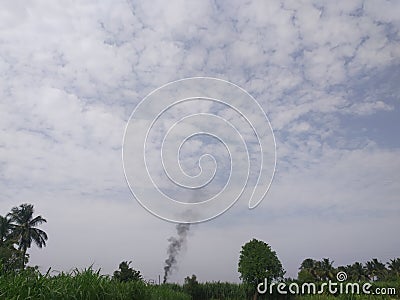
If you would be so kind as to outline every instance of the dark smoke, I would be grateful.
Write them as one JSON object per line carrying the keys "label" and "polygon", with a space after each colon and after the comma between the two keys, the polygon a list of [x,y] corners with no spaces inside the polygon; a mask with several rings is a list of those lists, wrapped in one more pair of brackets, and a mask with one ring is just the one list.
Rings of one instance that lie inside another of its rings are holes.
{"label": "dark smoke", "polygon": [[182,223],[183,224],[178,224],[176,227],[177,233],[177,237],[170,237],[168,240],[170,243],[167,250],[168,258],[165,260],[164,275],[163,283],[167,283],[166,282],[173,269],[176,267],[177,263],[177,256],[179,255],[180,251],[185,244],[187,238],[187,234],[190,228],[190,224],[186,224]]}

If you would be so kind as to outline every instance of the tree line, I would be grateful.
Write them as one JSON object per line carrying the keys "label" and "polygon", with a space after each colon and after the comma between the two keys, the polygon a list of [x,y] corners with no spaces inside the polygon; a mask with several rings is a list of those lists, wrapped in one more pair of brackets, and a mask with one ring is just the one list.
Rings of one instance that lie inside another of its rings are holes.
{"label": "tree line", "polygon": [[391,259],[385,264],[375,258],[365,263],[357,262],[344,266],[338,266],[336,269],[333,265],[334,262],[328,258],[324,258],[321,260],[316,260],[308,258],[301,263],[300,270],[298,274],[298,280],[302,282],[315,282],[333,280],[335,279],[338,272],[345,272],[347,276],[347,280],[355,282],[364,281],[393,281],[400,278],[400,258]]}

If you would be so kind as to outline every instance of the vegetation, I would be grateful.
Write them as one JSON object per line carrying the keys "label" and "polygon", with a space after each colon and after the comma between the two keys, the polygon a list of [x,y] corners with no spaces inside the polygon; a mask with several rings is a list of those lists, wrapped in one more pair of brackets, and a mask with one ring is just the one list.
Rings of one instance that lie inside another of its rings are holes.
{"label": "vegetation", "polygon": [[33,205],[29,204],[23,204],[18,207],[14,207],[5,217],[0,216],[0,261],[2,264],[5,271],[9,270],[24,269],[29,257],[27,254],[27,250],[31,247],[32,241],[40,248],[46,246],[46,242],[48,238],[47,234],[42,230],[36,227],[41,224],[47,222],[45,219],[40,216],[34,217],[34,212]]}
{"label": "vegetation", "polygon": [[238,270],[241,275],[240,277],[244,283],[252,287],[255,292],[254,297],[256,299],[258,295],[256,288],[258,284],[262,282],[266,279],[270,283],[276,280],[283,279],[284,271],[281,263],[277,256],[275,251],[271,250],[270,246],[264,242],[254,239],[244,245],[241,250],[239,259]]}
{"label": "vegetation", "polygon": [[[187,286],[188,282],[183,285],[173,284],[166,284],[156,285],[148,284],[143,281],[131,281],[123,282],[101,274],[91,268],[80,271],[76,270],[70,273],[62,273],[51,277],[48,272],[43,275],[33,268],[27,268],[18,272],[13,272],[0,276],[0,299],[107,299],[111,299],[164,300],[188,300],[192,299],[213,300],[219,299],[242,300],[251,298],[245,285],[241,284],[217,282],[197,283],[194,290]],[[339,295],[309,295],[295,296],[283,295],[279,296],[275,295],[260,295],[258,299],[295,299],[330,300],[341,300],[384,299],[400,299],[393,296]],[[391,283],[375,283],[375,285],[383,287],[393,287],[400,288],[400,283],[395,284]]]}
{"label": "vegetation", "polygon": [[400,258],[391,259],[386,265],[375,258],[365,263],[356,262],[350,265],[333,267],[333,262],[326,258],[325,258],[320,261],[308,258],[301,263],[300,270],[298,274],[298,280],[301,282],[318,282],[331,280],[335,280],[336,274],[340,271],[347,273],[347,281],[356,282],[367,282],[365,281],[374,282],[395,281],[400,280]]}
{"label": "vegetation", "polygon": [[122,282],[100,274],[90,268],[82,271],[76,270],[69,274],[62,273],[56,276],[50,276],[49,273],[42,275],[36,270],[28,268],[19,272],[8,273],[0,277],[0,299],[94,299],[126,299],[141,300],[145,299],[154,300],[158,299],[173,300],[189,300],[190,296],[182,292],[175,291],[165,286],[149,285],[141,281],[132,281]]}
{"label": "vegetation", "polygon": [[[52,276],[49,268],[46,274],[40,273],[37,267],[26,266],[29,256],[27,252],[33,241],[39,248],[46,246],[47,234],[37,226],[47,221],[40,216],[34,216],[33,205],[23,204],[18,207],[14,207],[6,216],[0,216],[0,299],[120,299],[207,300],[228,299],[232,300],[255,299],[301,299],[320,300],[385,299],[389,300],[400,299],[400,258],[394,258],[385,264],[375,258],[364,263],[356,262],[350,265],[334,267],[334,262],[327,258],[319,260],[308,258],[301,263],[297,279],[283,279],[284,271],[275,251],[265,242],[254,239],[242,246],[238,266],[243,283],[213,282],[200,283],[195,275],[186,277],[183,285],[169,283],[158,285],[146,282],[139,271],[130,267],[131,261],[122,261],[112,276],[100,274],[100,270],[95,271],[90,267],[80,271],[76,269],[70,273],[61,273]],[[278,294],[275,289],[272,294],[258,294],[256,289],[257,285],[267,279],[268,283],[275,283],[282,282],[286,284],[285,291],[290,284],[314,283],[318,288],[328,281],[338,282],[336,276],[339,271],[347,273],[347,282],[368,283],[372,285],[372,289],[379,288],[386,291],[390,288],[395,288],[397,295],[378,295],[328,294],[328,291],[318,295],[286,295]]]}
{"label": "vegetation", "polygon": [[141,274],[139,273],[141,272],[129,267],[130,263],[131,265],[131,261],[127,262],[128,261],[122,261],[119,266],[119,270],[118,270],[114,272],[114,279],[124,282],[133,281],[139,281],[143,279]]}

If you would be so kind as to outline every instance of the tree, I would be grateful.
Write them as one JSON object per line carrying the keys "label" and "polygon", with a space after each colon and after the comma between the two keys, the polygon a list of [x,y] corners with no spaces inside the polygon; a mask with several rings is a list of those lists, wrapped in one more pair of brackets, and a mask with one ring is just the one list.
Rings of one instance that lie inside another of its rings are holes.
{"label": "tree", "polygon": [[371,261],[367,261],[365,265],[365,270],[366,274],[370,281],[375,281],[376,279],[376,271],[374,263]]}
{"label": "tree", "polygon": [[333,266],[333,262],[328,258],[323,258],[320,262],[310,258],[306,258],[302,263],[300,267],[300,271],[298,275],[298,279],[303,282],[308,282],[311,278],[313,282],[314,281],[324,281],[331,280],[335,278],[335,269]]}
{"label": "tree", "polygon": [[[39,248],[46,246],[46,242],[48,238],[47,234],[42,230],[36,227],[41,224],[48,222],[40,216],[33,217],[34,212],[33,205],[29,204],[23,204],[18,207],[14,207],[11,211],[7,216],[13,224],[12,227],[13,235],[17,238],[18,250],[22,251],[22,256],[25,258],[26,257],[27,249],[31,247],[32,240]],[[22,261],[22,269],[24,269],[26,260],[24,259]]]}
{"label": "tree", "polygon": [[329,280],[333,280],[334,278],[335,268],[333,267],[333,263],[335,263],[328,258],[323,258],[321,262],[320,261],[321,273],[321,279],[326,281]]}
{"label": "tree", "polygon": [[[278,280],[283,278],[285,272],[284,271],[281,263],[277,256],[275,251],[273,251],[269,245],[262,241],[253,238],[252,240],[243,245],[240,255],[238,266],[238,270],[241,275],[240,277],[244,283],[248,284],[253,287],[257,287],[258,283],[264,282],[266,277],[268,283]],[[255,293],[255,299],[257,296],[257,289]]]}
{"label": "tree", "polygon": [[379,280],[384,280],[388,273],[388,271],[386,268],[385,264],[381,263],[383,262],[377,261],[379,260],[375,258],[366,263],[367,272],[369,272],[367,274],[370,279],[370,280],[377,281],[375,280],[381,281]]}
{"label": "tree", "polygon": [[364,281],[368,278],[366,270],[366,266],[365,268],[362,263],[358,262],[356,262],[349,266],[349,268],[347,274],[349,278],[350,279],[354,281]]}
{"label": "tree", "polygon": [[298,278],[297,276],[298,281],[303,283],[306,282],[312,282],[316,281],[316,279],[309,270],[305,269],[301,269],[298,273]]}
{"label": "tree", "polygon": [[127,262],[128,261],[124,261],[119,264],[119,270],[114,271],[113,277],[118,280],[123,282],[132,281],[137,281],[142,280],[142,276],[139,271],[135,270],[129,266],[131,263],[131,261]]}
{"label": "tree", "polygon": [[14,245],[18,242],[14,235],[13,230],[13,225],[10,219],[6,217],[0,216],[0,259],[1,271],[7,272],[12,270],[16,270],[21,267],[22,261],[23,259],[22,252],[15,248]]}
{"label": "tree", "polygon": [[315,259],[308,258],[304,260],[303,261],[299,269],[300,270],[298,274],[298,280],[301,282],[311,282],[318,280],[316,273],[316,267],[317,261],[313,260]]}
{"label": "tree", "polygon": [[24,260],[27,261],[27,254],[24,258],[22,255],[23,255],[22,251],[19,250],[14,247],[12,242],[8,242],[4,244],[0,247],[0,273],[5,272],[14,271],[20,269]]}
{"label": "tree", "polygon": [[316,261],[314,259],[308,258],[306,259],[302,262],[300,268],[298,269],[302,270],[305,269],[303,270],[308,270],[310,271],[315,268]]}
{"label": "tree", "polygon": [[400,277],[400,258],[395,258],[397,259],[391,259],[387,264],[390,271],[390,274],[393,278],[395,280]]}
{"label": "tree", "polygon": [[197,300],[204,299],[204,297],[202,297],[199,282],[197,281],[197,277],[193,274],[190,278],[189,276],[185,278],[185,282],[183,287],[186,292],[191,296],[192,300]]}

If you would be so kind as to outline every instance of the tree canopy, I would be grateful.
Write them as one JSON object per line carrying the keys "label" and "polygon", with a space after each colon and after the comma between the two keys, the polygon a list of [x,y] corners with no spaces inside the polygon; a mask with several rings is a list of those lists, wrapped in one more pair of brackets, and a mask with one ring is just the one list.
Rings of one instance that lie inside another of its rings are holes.
{"label": "tree canopy", "polygon": [[282,279],[285,273],[281,263],[276,254],[267,243],[253,238],[252,240],[243,245],[240,254],[238,270],[241,275],[240,278],[246,283],[248,283],[254,286],[263,281],[266,277],[269,282],[276,280]]}
{"label": "tree canopy", "polygon": [[142,280],[142,276],[139,271],[135,270],[129,266],[131,263],[131,261],[124,261],[119,264],[119,270],[116,270],[113,277],[118,280],[122,282],[133,281],[138,281]]}

